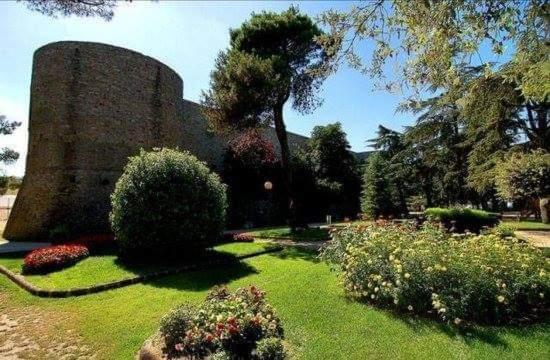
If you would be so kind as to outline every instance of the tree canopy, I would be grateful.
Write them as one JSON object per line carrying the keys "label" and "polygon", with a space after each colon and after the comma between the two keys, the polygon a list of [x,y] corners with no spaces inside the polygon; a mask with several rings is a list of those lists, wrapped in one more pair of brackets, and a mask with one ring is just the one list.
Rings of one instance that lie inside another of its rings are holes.
{"label": "tree canopy", "polygon": [[319,68],[323,62],[323,50],[314,40],[323,33],[309,17],[300,13],[296,8],[292,7],[281,13],[267,12],[255,13],[238,28],[230,30],[230,47],[219,54],[211,74],[210,89],[202,95],[205,115],[216,130],[247,128],[274,124],[281,151],[281,165],[284,172],[284,186],[289,194],[289,207],[293,206],[291,190],[290,152],[283,115],[283,107],[290,99],[293,109],[302,112],[312,111],[320,102],[315,93],[324,78],[316,74],[315,70]]}
{"label": "tree canopy", "polygon": [[117,0],[16,0],[19,2],[24,2],[29,9],[51,17],[76,15],[82,17],[89,17],[98,16],[106,20],[111,20],[114,15],[114,9],[117,5]]}
{"label": "tree canopy", "polygon": [[[485,47],[491,54],[498,57],[513,48],[511,71],[505,76],[516,81],[520,91],[526,98],[540,101],[547,98],[549,93],[549,72],[548,61],[549,3],[544,0],[434,0],[420,1],[398,0],[367,0],[347,11],[328,10],[320,16],[320,22],[330,29],[326,34],[318,38],[330,58],[325,67],[325,71],[334,71],[342,61],[383,82],[387,88],[392,89],[397,83],[424,90],[426,86],[447,87],[460,83],[461,69],[466,65],[482,65],[487,75],[500,65],[493,62],[493,56],[483,59],[480,54]],[[359,55],[362,45],[373,48],[371,57],[367,61]],[[398,79],[386,79],[389,69],[398,75]],[[397,71],[388,64],[397,66]]]}

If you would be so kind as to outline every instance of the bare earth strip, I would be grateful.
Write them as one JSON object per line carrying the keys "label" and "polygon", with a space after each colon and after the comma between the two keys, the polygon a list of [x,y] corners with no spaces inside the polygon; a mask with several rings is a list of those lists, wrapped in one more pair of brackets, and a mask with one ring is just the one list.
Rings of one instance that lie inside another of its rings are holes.
{"label": "bare earth strip", "polygon": [[532,244],[537,247],[550,248],[550,231],[515,231],[516,236],[528,240]]}
{"label": "bare earth strip", "polygon": [[96,359],[96,356],[91,348],[85,344],[81,337],[73,330],[67,327],[68,316],[54,311],[48,311],[35,306],[17,307],[10,303],[6,294],[0,294],[0,359],[6,360],[37,359],[81,360]]}

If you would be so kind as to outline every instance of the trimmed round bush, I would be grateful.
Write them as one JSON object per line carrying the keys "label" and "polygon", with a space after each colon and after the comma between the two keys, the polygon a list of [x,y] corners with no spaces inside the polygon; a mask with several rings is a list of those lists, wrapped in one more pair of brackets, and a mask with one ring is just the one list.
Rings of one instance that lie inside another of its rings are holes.
{"label": "trimmed round bush", "polygon": [[136,157],[131,157],[115,187],[114,192],[111,196],[112,210],[110,214],[111,224],[121,255],[130,256],[170,255],[185,257],[201,252],[218,238],[223,230],[227,205],[226,188],[217,175],[209,170],[206,165],[188,152],[164,148],[147,152],[143,150]]}

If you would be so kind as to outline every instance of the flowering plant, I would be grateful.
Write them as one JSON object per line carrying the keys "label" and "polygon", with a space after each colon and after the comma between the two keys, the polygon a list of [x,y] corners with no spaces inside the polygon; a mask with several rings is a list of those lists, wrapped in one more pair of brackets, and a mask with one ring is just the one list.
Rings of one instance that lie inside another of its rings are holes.
{"label": "flowering plant", "polygon": [[452,321],[458,324],[465,320],[493,323],[505,323],[520,319],[540,317],[549,309],[550,281],[550,261],[537,249],[516,239],[506,240],[494,234],[471,236],[457,239],[429,225],[417,230],[407,225],[387,225],[381,226],[373,225],[358,227],[347,227],[333,235],[333,240],[320,256],[338,266],[347,294],[355,299],[404,311],[432,314],[446,321]]}
{"label": "flowering plant", "polygon": [[233,235],[233,241],[236,242],[253,242],[254,240],[253,236],[250,235],[245,233],[241,233]]}
{"label": "flowering plant", "polygon": [[209,293],[205,302],[197,308],[183,305],[173,310],[162,319],[160,330],[166,344],[165,352],[170,356],[206,357],[219,352],[225,352],[236,358],[254,358],[257,343],[263,339],[272,338],[276,341],[280,341],[283,336],[283,330],[279,319],[270,305],[265,302],[265,293],[254,286],[246,288],[239,288],[233,294],[224,287],[216,287]]}
{"label": "flowering plant", "polygon": [[74,265],[79,261],[89,256],[88,248],[82,245],[58,245],[34,250],[27,255],[24,259],[22,271],[27,274],[34,273],[42,273],[49,272]]}

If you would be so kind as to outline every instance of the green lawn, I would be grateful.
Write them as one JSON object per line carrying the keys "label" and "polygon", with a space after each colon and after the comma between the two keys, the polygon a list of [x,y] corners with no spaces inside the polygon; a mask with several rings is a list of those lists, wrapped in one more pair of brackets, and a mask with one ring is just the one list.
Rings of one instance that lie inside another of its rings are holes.
{"label": "green lawn", "polygon": [[545,224],[541,222],[531,221],[504,221],[503,224],[507,225],[515,229],[516,230],[549,230],[550,232],[550,224]]}
{"label": "green lawn", "polygon": [[[318,262],[313,254],[295,249],[287,249],[280,253],[264,255],[248,259],[239,264],[171,276],[146,283],[83,297],[63,299],[44,299],[33,297],[20,289],[4,277],[0,277],[0,293],[8,294],[10,306],[37,306],[44,309],[70,314],[70,323],[98,353],[98,359],[131,359],[144,340],[156,330],[160,318],[171,308],[181,302],[197,303],[203,300],[208,289],[217,284],[228,284],[232,289],[254,283],[268,292],[267,298],[277,310],[283,321],[287,338],[292,347],[295,357],[301,359],[483,359],[544,359],[550,356],[550,325],[538,325],[513,328],[496,328],[478,327],[459,333],[452,327],[427,320],[398,315],[346,300],[336,277],[324,263]],[[125,273],[111,256],[80,263],[77,267],[50,275],[49,284],[61,284],[65,281],[75,281],[73,275],[78,272],[87,274],[86,278],[104,279]],[[257,244],[228,244],[223,250],[236,253],[247,253],[257,250]],[[21,260],[0,258],[0,263],[13,267]]]}
{"label": "green lawn", "polygon": [[328,229],[312,228],[303,230],[299,230],[295,232],[291,232],[290,227],[273,227],[271,228],[263,228],[255,229],[246,233],[255,237],[264,238],[285,238],[291,239],[295,241],[317,241],[326,240],[328,237]]}

